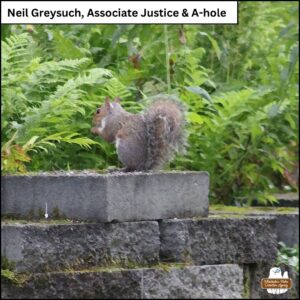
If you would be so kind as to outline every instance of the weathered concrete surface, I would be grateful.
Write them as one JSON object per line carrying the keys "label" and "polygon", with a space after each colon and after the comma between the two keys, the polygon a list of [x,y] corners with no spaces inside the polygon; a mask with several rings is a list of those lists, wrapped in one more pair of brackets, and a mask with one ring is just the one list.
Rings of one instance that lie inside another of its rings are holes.
{"label": "weathered concrete surface", "polygon": [[43,214],[47,202],[49,218],[53,217],[53,209],[65,216],[72,219],[93,220],[108,222],[113,220],[124,221],[154,220],[175,217],[180,218],[208,215],[208,203],[209,177],[207,172],[152,172],[146,173],[137,172],[133,173],[116,173],[103,175],[95,173],[66,173],[18,176],[2,176],[1,194],[2,198],[1,204],[2,214],[9,214],[18,215],[22,217]]}
{"label": "weathered concrete surface", "polygon": [[148,270],[143,273],[143,298],[150,299],[234,299],[242,298],[243,288],[243,270],[237,265],[213,265],[209,266],[193,266],[181,269],[174,269],[168,272],[161,270]]}
{"label": "weathered concrete surface", "polygon": [[196,264],[202,265],[209,264],[222,264],[226,263],[243,264],[256,263],[275,260],[277,253],[277,238],[276,233],[275,220],[271,218],[261,217],[254,217],[236,218],[232,217],[220,218],[212,218],[196,220],[195,219],[175,220],[164,220],[160,222],[160,230],[161,248],[160,252],[161,260],[168,261],[191,261]]}
{"label": "weathered concrete surface", "polygon": [[157,268],[153,269],[139,269],[118,271],[56,273],[51,273],[35,274],[21,286],[17,286],[12,284],[3,282],[1,291],[3,299],[64,299],[150,299],[158,298],[165,299],[188,299],[211,298],[218,299],[223,298],[228,299],[241,298],[243,290],[243,271],[238,265],[219,265],[217,266],[192,266],[179,268],[161,269]]}
{"label": "weathered concrete surface", "polygon": [[58,270],[69,268],[80,268],[106,264],[112,261],[121,264],[133,262],[140,264],[156,263],[159,258],[159,251],[160,247],[158,223],[154,221],[143,221],[141,222],[107,223],[92,224],[62,225],[13,225],[3,224],[1,238],[1,255],[5,256],[8,260],[16,262],[16,272],[30,271],[31,272],[38,272]]}
{"label": "weathered concrete surface", "polygon": [[284,242],[288,247],[292,247],[298,244],[299,246],[299,213],[294,213],[296,214],[281,214],[276,216],[276,226],[277,230],[278,240]]}
{"label": "weathered concrete surface", "polygon": [[126,263],[145,264],[154,263],[158,261],[177,262],[188,262],[192,261],[196,264],[221,264],[230,263],[241,264],[256,263],[268,261],[274,261],[277,251],[277,242],[275,220],[271,218],[259,217],[232,218],[216,217],[197,219],[179,219],[156,221],[86,224],[50,225],[33,224],[29,225],[7,224],[2,224],[2,243],[1,253],[11,261],[16,261],[16,272],[28,271],[37,272],[56,270],[61,270],[69,267],[77,269],[87,266],[96,266],[102,265],[112,260],[118,263]]}
{"label": "weathered concrete surface", "polygon": [[220,216],[226,214],[233,216],[238,216],[242,217],[249,216],[257,216],[274,217],[276,221],[276,229],[278,240],[278,242],[284,242],[287,246],[292,247],[297,244],[299,244],[299,208],[288,207],[288,208],[262,207],[251,207],[247,208],[243,207],[240,208],[236,207],[216,206],[212,206],[210,210],[210,215]]}
{"label": "weathered concrete surface", "polygon": [[140,299],[141,293],[142,272],[135,270],[126,270],[128,271],[105,272],[98,272],[46,273],[33,274],[23,285],[17,285],[2,281],[1,298],[4,299]]}

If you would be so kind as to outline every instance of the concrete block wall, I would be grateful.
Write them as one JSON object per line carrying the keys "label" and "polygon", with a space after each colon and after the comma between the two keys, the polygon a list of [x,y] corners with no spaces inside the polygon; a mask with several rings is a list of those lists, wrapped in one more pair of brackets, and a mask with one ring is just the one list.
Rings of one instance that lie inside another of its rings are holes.
{"label": "concrete block wall", "polygon": [[[104,175],[94,174],[73,174],[63,173],[32,176],[9,176],[2,178],[2,206],[6,217],[1,226],[1,254],[11,263],[16,280],[9,280],[2,276],[2,298],[12,299],[41,298],[102,298],[164,299],[181,298],[189,299],[214,298],[264,298],[269,297],[265,290],[260,289],[259,282],[261,278],[268,277],[269,268],[274,266],[277,253],[278,232],[278,223],[277,214],[240,215],[236,214],[229,215],[222,212],[208,216],[208,175],[204,172],[192,172],[172,173],[148,173]],[[50,220],[36,220],[46,198],[50,210],[57,206],[64,219],[52,220],[50,212]],[[72,214],[68,214],[69,205],[73,205]],[[81,222],[70,220],[72,216]],[[290,293],[286,296],[294,298],[294,294]],[[92,191],[84,198],[87,190]],[[94,204],[96,211],[91,211]]]}

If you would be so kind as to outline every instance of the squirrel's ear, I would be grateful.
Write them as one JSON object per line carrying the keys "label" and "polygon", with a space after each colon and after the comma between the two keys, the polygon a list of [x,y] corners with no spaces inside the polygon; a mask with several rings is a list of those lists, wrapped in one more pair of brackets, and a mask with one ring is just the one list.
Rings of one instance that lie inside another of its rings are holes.
{"label": "squirrel's ear", "polygon": [[122,102],[121,101],[120,97],[116,97],[114,100],[114,102],[118,103]]}
{"label": "squirrel's ear", "polygon": [[110,110],[110,106],[111,108],[110,104],[110,100],[108,96],[107,96],[105,100],[105,106],[107,110]]}

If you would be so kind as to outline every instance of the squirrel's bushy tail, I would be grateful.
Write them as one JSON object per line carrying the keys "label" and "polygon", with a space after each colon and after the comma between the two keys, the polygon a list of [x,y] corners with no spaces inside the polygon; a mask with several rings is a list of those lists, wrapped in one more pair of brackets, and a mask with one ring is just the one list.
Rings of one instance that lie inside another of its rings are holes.
{"label": "squirrel's bushy tail", "polygon": [[175,153],[184,151],[186,143],[186,132],[184,129],[186,121],[185,120],[185,107],[177,98],[169,96],[160,95],[156,97],[151,105],[144,115],[147,126],[148,147],[147,158],[145,168],[149,170],[160,167],[165,163],[172,159]]}

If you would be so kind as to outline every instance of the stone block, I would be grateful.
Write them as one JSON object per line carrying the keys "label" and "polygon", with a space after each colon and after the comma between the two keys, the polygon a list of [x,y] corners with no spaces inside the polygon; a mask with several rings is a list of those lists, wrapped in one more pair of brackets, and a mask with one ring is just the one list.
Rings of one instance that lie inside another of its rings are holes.
{"label": "stone block", "polygon": [[31,175],[10,175],[2,176],[1,194],[2,198],[1,205],[2,214],[15,215],[22,217],[43,216],[47,203],[49,217],[51,218],[58,213],[66,218],[84,220],[93,220],[103,222],[153,220],[168,218],[182,218],[208,215],[208,203],[209,177],[207,172],[154,172],[144,173],[140,172],[126,173],[99,174],[94,172],[69,172],[60,172]]}
{"label": "stone block", "polygon": [[2,281],[1,295],[3,299],[198,299],[202,298],[215,299],[241,299],[243,290],[243,270],[237,265],[217,265],[215,266],[199,266],[171,267],[167,269],[156,268],[152,268],[121,270],[110,270],[98,271],[45,273],[33,274],[22,284],[18,285]]}
{"label": "stone block", "polygon": [[275,222],[274,218],[260,217],[227,218],[218,217],[205,219],[166,220],[160,221],[160,232],[161,248],[160,252],[161,260],[166,261],[191,261],[196,264],[202,265],[231,263],[236,264],[240,264],[255,263],[267,261],[274,261],[277,254],[277,240]]}
{"label": "stone block", "polygon": [[251,216],[253,217],[258,216],[273,217],[276,221],[276,230],[278,242],[282,242],[290,247],[299,244],[299,208],[289,207],[281,208],[283,207],[243,207],[217,206],[212,206],[210,210],[210,215],[221,216],[227,214],[230,216],[240,217]]}
{"label": "stone block", "polygon": [[129,264],[133,262],[136,264],[142,264],[156,263],[159,258],[159,251],[160,247],[158,223],[154,221],[143,221],[139,222],[110,223],[88,224],[81,224],[47,225],[43,224],[27,225],[20,225],[2,224],[1,245],[1,255],[6,257],[10,261],[15,262],[15,272],[22,272],[27,271],[34,272],[52,271],[63,270],[69,268],[82,268],[94,266],[104,265],[113,261],[118,264]]}
{"label": "stone block", "polygon": [[237,265],[230,265],[193,266],[179,269],[173,269],[168,272],[159,269],[151,270],[145,270],[143,273],[143,299],[238,299],[242,298],[243,288],[243,270]]}

